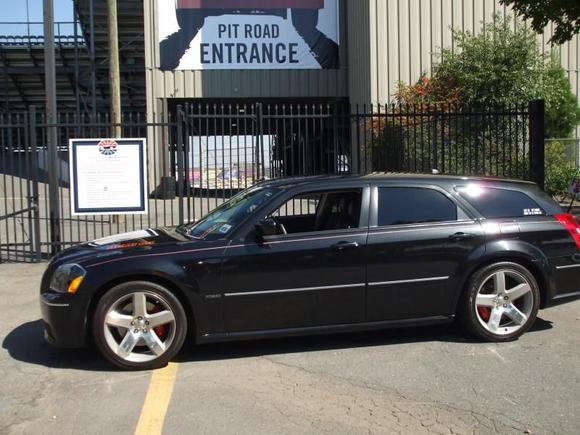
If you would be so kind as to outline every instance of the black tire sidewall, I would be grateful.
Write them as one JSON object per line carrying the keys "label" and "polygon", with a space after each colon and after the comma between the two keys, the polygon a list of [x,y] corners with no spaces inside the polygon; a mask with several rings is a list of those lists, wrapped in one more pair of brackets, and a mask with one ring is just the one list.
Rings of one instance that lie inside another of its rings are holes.
{"label": "black tire sidewall", "polygon": [[[483,340],[495,342],[506,342],[515,340],[528,331],[535,321],[540,305],[540,291],[536,280],[533,274],[526,268],[518,263],[508,262],[497,262],[484,267],[475,272],[469,281],[468,287],[462,302],[460,317],[465,328],[473,335]],[[525,324],[519,330],[507,335],[500,335],[494,334],[485,329],[479,322],[476,311],[475,297],[477,297],[478,291],[485,278],[499,270],[512,270],[522,275],[527,279],[531,286],[533,299],[531,312]]]}
{"label": "black tire sidewall", "polygon": [[[98,302],[93,315],[92,324],[92,331],[96,347],[105,358],[117,367],[127,370],[149,370],[164,367],[180,350],[185,340],[187,332],[187,318],[184,309],[182,305],[176,296],[164,287],[155,283],[144,281],[133,281],[120,284],[112,288],[105,293]],[[141,291],[155,293],[162,297],[165,302],[169,305],[175,316],[175,335],[173,341],[164,354],[157,358],[148,362],[138,363],[124,360],[118,356],[109,348],[104,335],[104,320],[107,312],[114,302],[121,298],[137,291]]]}

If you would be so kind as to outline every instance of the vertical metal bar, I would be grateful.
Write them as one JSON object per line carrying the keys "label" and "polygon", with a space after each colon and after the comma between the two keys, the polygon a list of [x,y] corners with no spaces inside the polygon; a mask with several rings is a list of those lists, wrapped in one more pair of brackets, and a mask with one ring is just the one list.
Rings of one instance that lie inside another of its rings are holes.
{"label": "vertical metal bar", "polygon": [[207,212],[209,213],[211,209],[210,196],[209,171],[210,167],[209,166],[209,156],[210,134],[210,105],[206,103],[205,107],[206,127],[205,135],[206,137],[206,146],[205,161],[206,169],[205,173],[206,177],[206,191],[205,191],[207,203]]}
{"label": "vertical metal bar", "polygon": [[[75,64],[74,68],[75,82],[75,97],[76,113],[77,121],[80,117],[80,104],[81,100],[79,83],[80,77],[80,66],[78,32],[78,17],[77,4],[73,2],[74,34],[74,52]],[[77,136],[78,134],[78,126],[77,128]]]}
{"label": "vertical metal bar", "polygon": [[292,118],[296,120],[297,124],[297,130],[298,130],[297,134],[299,155],[300,163],[299,167],[300,173],[299,175],[303,176],[307,175],[306,168],[306,163],[305,144],[302,140],[302,125],[301,121],[300,116],[302,109],[302,105],[298,103],[297,108],[297,115],[291,114]]}
{"label": "vertical metal bar", "polygon": [[[2,178],[3,196],[4,210],[8,215],[8,194],[6,190],[7,182],[7,173],[9,173],[7,166],[8,154],[10,150],[7,145],[5,139],[5,134],[6,115],[0,112],[0,173]],[[8,222],[7,218],[4,222],[0,221],[0,226],[4,223],[6,227],[6,237],[9,237]],[[2,231],[0,231],[0,247],[2,244]],[[2,250],[0,250],[0,260],[2,257]],[[8,248],[8,240],[6,240],[6,245]],[[8,258],[7,254],[6,258]]]}
{"label": "vertical metal bar", "polygon": [[545,185],[545,128],[544,124],[545,118],[545,104],[544,100],[534,100],[529,103],[529,120],[530,126],[529,130],[530,150],[530,163],[532,180],[538,184],[543,189]]}
{"label": "vertical metal bar", "polygon": [[352,156],[352,174],[360,174],[360,161],[359,157],[360,149],[360,138],[361,134],[360,123],[360,116],[359,105],[357,102],[356,107],[356,113],[355,117],[356,129],[356,136],[353,141],[352,152],[351,150]]}
{"label": "vertical metal bar", "polygon": [[437,169],[438,163],[438,137],[439,137],[437,129],[437,124],[439,117],[440,114],[438,109],[439,107],[436,102],[434,108],[434,112],[435,118],[433,140],[433,151],[432,155],[433,161],[430,169]]}
{"label": "vertical metal bar", "polygon": [[185,130],[185,135],[184,140],[185,146],[183,159],[185,163],[184,167],[185,171],[184,179],[185,181],[185,194],[187,197],[187,221],[191,222],[195,220],[195,214],[192,216],[192,201],[193,203],[193,208],[195,211],[195,202],[192,197],[190,177],[191,179],[191,134],[192,136],[191,125],[189,114],[190,108],[189,103],[185,105],[185,110],[183,118]]}
{"label": "vertical metal bar", "polygon": [[55,61],[54,38],[54,17],[53,0],[44,0],[44,38],[46,106],[47,137],[48,155],[48,173],[49,191],[51,240],[51,253],[54,255],[60,251],[61,236],[60,231],[59,195],[58,186],[59,181],[58,174],[58,139],[56,125],[57,120],[56,113],[57,108],[56,103],[56,76]]}
{"label": "vertical metal bar", "polygon": [[[19,113],[15,118],[16,126],[15,131],[16,141],[19,147],[19,152],[17,160],[17,166],[15,169],[19,175],[18,178],[18,191],[20,202],[20,206],[19,210],[23,210],[29,206],[29,198],[28,193],[25,195],[23,187],[23,181],[28,178],[23,166],[24,160],[28,147],[28,145],[25,138],[27,134],[23,134],[23,127],[24,115]],[[22,238],[21,242],[25,243],[24,221],[21,221],[21,231],[20,231]],[[27,253],[23,245],[21,245],[23,249],[21,253],[24,262],[27,258]]]}
{"label": "vertical metal bar", "polygon": [[204,172],[203,163],[202,137],[203,127],[203,121],[201,116],[201,112],[202,108],[201,103],[198,103],[196,108],[197,112],[198,122],[198,139],[199,147],[198,145],[199,155],[199,186],[198,190],[199,192],[200,212],[200,216],[204,216],[203,189],[203,176]]}
{"label": "vertical metal bar", "polygon": [[[15,155],[17,151],[18,144],[14,142],[14,117],[11,113],[9,117],[8,140],[11,148],[9,164],[10,172],[11,170],[12,175],[16,169],[15,159]],[[9,177],[10,181],[10,194],[12,205],[12,212],[16,211],[17,207],[16,203],[15,180],[15,175]],[[12,220],[12,232],[14,247],[15,255],[18,256],[18,246],[15,244],[18,242],[16,220],[15,216]]]}
{"label": "vertical metal bar", "polygon": [[28,211],[26,215],[26,219],[28,224],[28,239],[27,237],[28,249],[26,256],[25,261],[34,261],[34,244],[33,213],[34,203],[31,190],[32,187],[30,157],[31,153],[30,142],[30,136],[28,130],[29,123],[28,118],[28,113],[24,112],[20,117],[20,128],[24,144],[23,158],[24,156],[23,167],[23,174],[21,178],[26,188],[26,195]]}
{"label": "vertical metal bar", "polygon": [[38,171],[39,167],[38,162],[38,152],[36,116],[36,108],[33,104],[29,109],[29,136],[31,156],[31,169],[32,197],[32,201],[34,208],[32,217],[33,221],[33,234],[32,234],[34,250],[34,258],[37,262],[41,260],[41,251],[42,253],[40,230],[39,197],[38,180]]}
{"label": "vertical metal bar", "polygon": [[95,122],[97,113],[96,92],[96,66],[95,43],[95,37],[94,14],[94,0],[89,0],[89,28],[90,34],[89,49],[89,53],[91,68],[91,105],[93,120]]}
{"label": "vertical metal bar", "polygon": [[[339,168],[339,154],[338,150],[339,146],[339,112],[343,105],[341,104],[332,104],[332,142],[333,150],[331,154],[332,161],[329,167],[332,171],[333,174],[338,174]],[[329,106],[327,106],[327,110],[329,110]]]}
{"label": "vertical metal bar", "polygon": [[108,55],[109,63],[109,79],[110,101],[111,121],[113,125],[112,135],[117,138],[121,137],[121,106],[119,60],[118,26],[117,19],[117,0],[107,0],[108,38],[108,45],[109,51]]}
{"label": "vertical metal bar", "polygon": [[[293,106],[291,103],[289,106],[290,115],[289,113],[290,127],[290,135],[289,139],[290,145],[291,172],[290,176],[294,176],[298,175],[296,172],[295,159],[296,161],[296,154],[294,136],[294,121],[292,118],[293,110]],[[284,113],[285,111],[285,105],[284,107]]]}
{"label": "vertical metal bar", "polygon": [[[214,102],[213,109],[213,143],[214,165],[214,187],[213,185],[214,193],[214,208],[218,207],[217,206],[218,200],[218,176],[219,172],[218,165],[218,135],[217,137],[218,129],[218,111],[218,106]],[[223,116],[223,113],[220,115]]]}
{"label": "vertical metal bar", "polygon": [[[222,101],[221,106],[221,124],[220,128],[221,138],[222,173],[221,188],[222,198],[222,203],[225,202],[226,182],[225,176],[229,173],[229,177],[231,181],[232,176],[231,159],[231,152],[228,161],[226,161],[225,148],[225,139],[226,135],[225,126],[226,119],[231,126],[232,118],[231,111],[225,111],[225,107]],[[230,148],[231,146],[231,137],[227,137],[230,142]]]}
{"label": "vertical metal bar", "polygon": [[260,177],[258,178],[263,179],[265,178],[265,168],[263,134],[264,134],[263,117],[263,108],[262,103],[257,103],[257,109],[258,113],[257,114],[258,123],[257,127],[258,129],[258,146],[259,150],[258,157],[259,157],[258,162],[258,171],[260,171],[260,164],[262,165]]}
{"label": "vertical metal bar", "polygon": [[178,104],[177,109],[177,165],[178,174],[177,179],[178,187],[177,185],[178,197],[178,219],[179,225],[184,225],[184,193],[183,189],[184,185],[184,164],[183,159],[184,155],[183,132],[183,124],[184,120],[182,106]]}

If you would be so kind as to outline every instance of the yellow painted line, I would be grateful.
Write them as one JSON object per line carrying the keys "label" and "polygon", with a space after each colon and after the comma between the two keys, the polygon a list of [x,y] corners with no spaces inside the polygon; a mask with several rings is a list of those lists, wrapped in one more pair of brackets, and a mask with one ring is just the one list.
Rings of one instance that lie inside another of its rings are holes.
{"label": "yellow painted line", "polygon": [[148,391],[142,408],[140,417],[135,431],[135,435],[158,435],[162,434],[163,425],[170,401],[175,383],[178,365],[174,363],[169,363],[166,367],[155,371],[152,374]]}

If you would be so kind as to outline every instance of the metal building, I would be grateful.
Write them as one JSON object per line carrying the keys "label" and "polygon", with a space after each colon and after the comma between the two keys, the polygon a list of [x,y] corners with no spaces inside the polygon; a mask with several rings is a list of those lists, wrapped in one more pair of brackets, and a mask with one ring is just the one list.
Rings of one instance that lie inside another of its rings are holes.
{"label": "metal building", "polygon": [[[500,5],[498,0],[341,0],[339,8],[340,48],[340,65],[338,69],[326,70],[193,70],[165,71],[160,70],[159,41],[159,0],[145,0],[145,58],[148,110],[158,110],[171,99],[265,99],[269,98],[292,100],[303,98],[330,99],[349,99],[352,104],[387,103],[391,100],[397,80],[413,84],[425,72],[429,74],[435,61],[434,53],[441,47],[454,49],[451,27],[478,33],[484,22],[490,22],[497,12],[514,16],[508,8]],[[580,95],[580,42],[577,34],[569,43],[556,47],[575,94]],[[548,43],[554,29],[549,25],[544,34],[537,37],[544,50],[550,50]]]}

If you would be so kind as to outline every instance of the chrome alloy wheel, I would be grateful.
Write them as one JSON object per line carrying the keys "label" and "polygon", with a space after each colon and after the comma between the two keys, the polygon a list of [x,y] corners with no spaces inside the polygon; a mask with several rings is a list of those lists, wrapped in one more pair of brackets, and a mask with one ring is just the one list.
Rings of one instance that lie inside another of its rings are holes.
{"label": "chrome alloy wheel", "polygon": [[104,336],[106,343],[113,353],[125,361],[139,363],[151,361],[163,355],[174,340],[176,331],[175,324],[175,316],[169,304],[159,295],[149,291],[130,293],[118,299],[109,308],[104,319]]}
{"label": "chrome alloy wheel", "polygon": [[495,271],[483,279],[475,299],[475,314],[480,324],[489,332],[496,335],[504,336],[516,332],[525,325],[532,313],[534,302],[534,296],[532,290],[532,285],[525,276],[512,269],[501,269]]}

